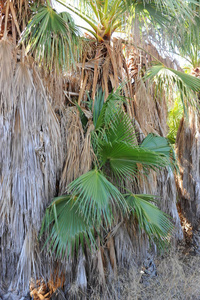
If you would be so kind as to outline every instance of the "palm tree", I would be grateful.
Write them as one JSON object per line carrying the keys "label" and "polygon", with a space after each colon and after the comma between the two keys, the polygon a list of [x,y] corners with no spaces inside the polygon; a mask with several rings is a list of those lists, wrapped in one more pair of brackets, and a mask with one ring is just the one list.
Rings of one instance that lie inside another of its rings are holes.
{"label": "palm tree", "polygon": [[[94,154],[93,169],[82,175],[70,183],[66,189],[67,195],[56,197],[47,209],[43,225],[42,232],[50,227],[49,239],[51,240],[50,246],[57,252],[57,255],[73,254],[74,246],[81,241],[84,246],[83,236],[90,247],[95,244],[94,232],[100,232],[100,227],[104,228],[104,232],[112,228],[118,214],[118,219],[129,216],[133,213],[136,217],[140,228],[144,230],[148,234],[151,239],[157,239],[161,244],[167,242],[172,231],[173,226],[167,218],[157,207],[152,204],[154,197],[149,195],[139,195],[127,190],[126,194],[122,194],[119,189],[123,184],[123,180],[129,179],[131,184],[133,177],[138,177],[138,164],[142,164],[146,173],[149,168],[156,169],[172,165],[173,157],[172,149],[165,138],[157,136],[151,134],[146,137],[140,146],[138,146],[134,128],[129,118],[123,111],[121,105],[121,97],[115,93],[110,95],[104,104],[104,94],[101,92],[101,97],[96,97],[95,106],[93,112],[93,122],[94,130],[90,133],[92,141],[92,151]],[[118,188],[115,186],[118,182]]]}
{"label": "palm tree", "polygon": [[[112,44],[110,39],[114,30],[124,25],[123,20],[117,21],[120,13],[125,21],[128,14],[125,5],[133,4],[118,1],[117,16],[113,17],[110,5],[108,18],[112,18],[113,23],[101,16],[101,7],[94,18],[101,18],[107,27],[98,29],[94,21],[93,32],[96,40],[89,41],[77,36],[77,29],[68,13],[57,14],[48,1],[31,1],[34,5],[33,11],[30,10],[30,1],[23,0],[17,1],[12,0],[4,3],[1,19],[0,64],[1,73],[0,78],[0,134],[3,146],[0,151],[1,205],[1,232],[2,280],[13,289],[28,290],[30,277],[34,274],[38,278],[45,273],[48,279],[56,272],[54,267],[55,257],[50,253],[40,256],[39,245],[37,235],[40,229],[44,211],[50,199],[59,194],[59,180],[61,189],[67,187],[67,195],[56,198],[47,210],[43,229],[50,229],[49,244],[58,255],[66,250],[70,257],[66,264],[71,270],[77,259],[77,267],[85,270],[83,255],[79,242],[92,248],[97,246],[98,265],[103,279],[103,260],[101,255],[102,233],[105,227],[104,235],[110,230],[107,241],[107,246],[111,257],[114,242],[113,233],[119,226],[119,220],[134,227],[140,226],[142,234],[144,229],[152,238],[168,239],[168,235],[171,231],[171,225],[165,215],[152,204],[154,197],[140,194],[137,183],[141,168],[141,162],[144,166],[142,172],[149,174],[148,168],[155,169],[158,165],[163,166],[169,165],[170,148],[166,140],[156,136],[150,136],[141,145],[137,145],[132,124],[124,112],[132,107],[129,101],[132,91],[121,42]],[[66,73],[71,67],[77,77],[80,75],[76,69],[76,58],[81,43],[84,52],[80,52],[81,76],[81,88],[76,106],[74,100],[67,109],[59,93],[63,93],[63,86],[66,82]],[[115,99],[116,109],[109,98],[104,104],[102,99],[100,103],[95,96],[99,85],[104,91],[103,100],[108,98],[113,89],[117,90],[119,83],[128,81],[120,94],[127,97],[128,101],[119,104],[119,99]],[[167,15],[166,8],[172,14],[179,8],[186,8],[183,1],[168,1],[169,7],[164,0],[164,13],[158,13],[159,18]],[[89,85],[90,73],[84,69],[93,63],[92,72],[92,85],[87,89],[93,100],[93,104],[83,103],[83,94]],[[156,21],[155,6],[157,11],[163,1],[155,1],[153,9],[146,2],[147,20],[151,12]],[[88,42],[95,46],[89,62],[84,48]],[[126,175],[136,178],[129,187],[124,183]],[[70,260],[73,247],[78,248],[78,257]],[[144,5],[137,2],[133,2],[139,11],[143,11]],[[76,275],[66,276],[68,281],[73,281]],[[96,6],[88,6],[93,12],[99,4],[98,0]],[[112,261],[114,267],[117,255],[113,254]],[[49,269],[46,260],[53,263]],[[106,0],[103,7],[105,16],[106,4]],[[83,247],[89,256],[88,247]],[[23,32],[21,43],[17,44]],[[65,240],[66,233],[71,237]],[[118,63],[122,70],[117,70]],[[85,115],[90,119],[85,121]],[[119,52],[115,51],[119,45]],[[96,197],[99,190],[100,197]],[[185,12],[190,14],[190,9]],[[83,14],[85,19],[90,20]],[[73,228],[68,225],[74,224]]]}

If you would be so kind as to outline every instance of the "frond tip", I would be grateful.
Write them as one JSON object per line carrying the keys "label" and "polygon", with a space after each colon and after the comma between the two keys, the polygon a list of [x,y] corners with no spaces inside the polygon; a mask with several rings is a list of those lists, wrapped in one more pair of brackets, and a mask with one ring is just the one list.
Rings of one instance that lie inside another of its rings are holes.
{"label": "frond tip", "polygon": [[155,205],[151,203],[154,202],[154,198],[152,195],[128,194],[126,196],[126,200],[134,216],[137,219],[140,229],[143,229],[149,237],[151,239],[163,246],[169,243],[170,237],[172,235],[174,227],[167,215],[160,210]]}

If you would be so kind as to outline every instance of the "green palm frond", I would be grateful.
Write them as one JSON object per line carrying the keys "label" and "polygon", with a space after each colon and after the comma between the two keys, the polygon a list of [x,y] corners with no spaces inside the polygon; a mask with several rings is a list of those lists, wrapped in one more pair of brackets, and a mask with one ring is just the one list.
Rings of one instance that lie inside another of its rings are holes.
{"label": "green palm frond", "polygon": [[137,145],[137,140],[136,135],[133,124],[132,123],[128,115],[120,108],[118,112],[117,111],[113,116],[111,112],[111,115],[112,119],[110,119],[110,121],[107,125],[105,129],[105,141],[108,143],[118,142],[123,141],[132,145]]}
{"label": "green palm frond", "polygon": [[164,28],[169,24],[170,20],[169,14],[166,12],[165,14],[164,7],[159,7],[154,3],[156,2],[146,3],[143,1],[144,2],[139,2],[135,4],[135,14],[136,14],[138,18],[140,15],[143,16],[143,19],[146,18],[150,19],[151,21],[152,22],[157,24]]}
{"label": "green palm frond", "polygon": [[28,24],[22,36],[22,41],[26,41],[27,45],[26,51],[29,52],[30,51],[35,53],[36,60],[49,70],[53,68],[59,69],[70,67],[74,61],[73,50],[77,42],[77,37],[78,32],[74,23],[70,15],[66,12],[61,14],[56,13],[56,11],[48,5],[41,5],[38,7],[33,7],[33,14],[32,18]]}
{"label": "green palm frond", "polygon": [[180,124],[180,122],[183,116],[183,106],[179,97],[175,100],[175,101],[173,105],[170,109],[168,113],[168,119],[167,123],[169,127],[169,132],[167,136],[168,140],[173,144],[175,143],[176,139],[177,132]]}
{"label": "green palm frond", "polygon": [[[163,10],[163,11],[173,15],[177,17],[180,15],[185,16],[183,17],[193,18],[194,16],[194,12],[192,8],[187,4],[190,3],[197,4],[198,6],[198,0],[191,0],[187,1],[183,0],[156,0],[152,1],[161,11]],[[148,4],[151,1],[145,0],[143,2]]]}
{"label": "green palm frond", "polygon": [[100,115],[101,111],[103,107],[104,101],[105,91],[104,93],[102,89],[99,89],[96,94],[95,97],[93,112],[93,123],[95,127],[96,127],[98,119]]}
{"label": "green palm frond", "polygon": [[188,3],[188,5],[193,11],[193,19],[192,23],[190,18],[186,18],[182,16],[179,23],[177,23],[177,20],[172,20],[169,29],[175,30],[173,31],[177,33],[174,35],[169,35],[167,30],[166,33],[167,37],[169,37],[171,51],[173,52],[177,49],[182,57],[183,57],[190,63],[193,68],[199,67],[200,63],[200,7],[199,2],[194,1]]}
{"label": "green palm frond", "polygon": [[148,134],[146,138],[145,138],[140,146],[149,150],[154,151],[161,154],[165,155],[166,158],[168,162],[168,165],[171,167],[172,171],[175,167],[178,171],[178,167],[177,165],[174,151],[168,140],[166,138],[150,133],[152,134]]}
{"label": "green palm frond", "polygon": [[155,66],[154,66],[148,70],[145,76],[145,79],[151,79],[155,77],[156,76],[160,76],[159,80],[160,79],[164,81],[167,81],[167,77],[172,79],[170,80],[175,84],[177,84],[178,88],[187,96],[187,92],[186,88],[187,88],[195,92],[199,92],[200,90],[200,79],[185,73],[175,70],[171,68],[168,68],[162,65],[157,65]]}
{"label": "green palm frond", "polygon": [[[170,165],[169,154],[171,149],[168,143],[165,138],[149,136],[148,138],[141,147],[137,146],[137,141],[135,131],[130,119],[122,110],[120,105],[117,112],[114,115],[110,114],[111,117],[109,122],[106,123],[104,129],[97,136],[97,152],[103,166],[108,162],[111,169],[116,176],[125,178],[126,177],[135,176],[137,172],[137,163],[141,163],[142,165],[155,168],[164,167]],[[160,151],[155,152],[155,148],[157,150],[156,146],[160,146]],[[155,147],[152,146],[152,142],[156,143]],[[164,150],[166,151],[164,154]]]}
{"label": "green palm frond", "polygon": [[92,28],[90,29],[85,28],[79,24],[79,27],[87,30],[100,42],[101,42],[110,38],[113,32],[120,28],[122,25],[122,20],[123,16],[126,11],[127,7],[125,1],[119,0],[111,0],[113,1],[107,0],[103,1],[97,0],[95,2],[90,0],[86,2],[84,7],[84,11],[78,8],[77,7],[77,3],[73,5],[67,1],[61,0],[56,0],[56,1],[81,18]]}
{"label": "green palm frond", "polygon": [[99,153],[102,158],[102,164],[109,163],[110,167],[114,174],[118,177],[125,178],[133,176],[136,176],[137,170],[137,163],[141,163],[143,166],[155,169],[156,168],[166,167],[169,163],[166,157],[160,153],[156,153],[155,151],[151,151],[141,147],[133,146],[125,142],[122,141],[118,142],[109,143],[103,142],[100,146]]}
{"label": "green palm frond", "polygon": [[157,242],[162,246],[169,242],[170,237],[173,232],[174,226],[170,221],[167,215],[161,211],[153,204],[150,202],[154,202],[154,197],[151,195],[144,195],[128,194],[126,196],[126,200],[134,216],[137,220],[140,228],[144,230],[151,239]]}
{"label": "green palm frond", "polygon": [[56,252],[57,257],[72,254],[74,254],[75,247],[78,247],[80,243],[84,246],[84,240],[90,248],[91,246],[95,247],[94,230],[94,225],[90,218],[87,219],[87,222],[84,220],[78,208],[77,201],[75,197],[73,197],[66,195],[55,198],[51,204],[47,209],[44,217],[42,227],[40,232],[40,236],[45,232],[49,232],[49,235],[45,245],[48,243],[51,250]]}
{"label": "green palm frond", "polygon": [[103,218],[108,226],[112,224],[113,220],[113,210],[118,209],[127,212],[127,206],[124,197],[114,185],[106,179],[106,178],[101,172],[96,169],[94,169],[82,175],[71,183],[68,187],[68,191],[77,197],[76,202],[84,220],[88,222],[89,219],[92,219],[94,224],[100,224]]}
{"label": "green palm frond", "polygon": [[157,135],[150,133],[152,134],[148,134],[146,138],[145,138],[140,146],[148,149],[153,151],[161,153],[167,156],[168,157],[170,157],[171,149],[171,145],[170,147],[169,143],[166,138]]}
{"label": "green palm frond", "polygon": [[97,130],[101,129],[105,127],[109,127],[114,117],[120,112],[121,112],[122,106],[123,103],[127,101],[126,100],[123,96],[120,95],[121,89],[121,87],[119,87],[115,92],[113,91],[111,92],[103,105],[100,113],[97,120],[95,128]]}
{"label": "green palm frond", "polygon": [[[177,97],[177,91],[180,95],[184,110],[184,113],[187,115],[189,105],[196,109],[198,112],[199,106],[197,95],[200,91],[200,79],[185,73],[175,70],[171,68],[168,68],[162,65],[156,65],[149,69],[146,73],[144,77],[145,80],[149,79],[153,80],[156,84],[158,90],[164,90],[168,93],[173,97]],[[172,92],[173,90],[174,88],[174,92]]]}

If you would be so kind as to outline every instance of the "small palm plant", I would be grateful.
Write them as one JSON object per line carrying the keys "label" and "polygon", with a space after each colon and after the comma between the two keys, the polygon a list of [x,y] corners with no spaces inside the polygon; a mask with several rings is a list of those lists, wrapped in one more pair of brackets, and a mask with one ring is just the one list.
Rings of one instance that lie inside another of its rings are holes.
{"label": "small palm plant", "polygon": [[[169,220],[168,216],[161,211],[153,204],[155,197],[150,195],[135,194],[124,187],[124,181],[132,182],[139,174],[139,165],[143,165],[143,171],[147,173],[149,169],[157,170],[172,165],[172,155],[171,148],[168,142],[165,138],[151,134],[144,139],[141,145],[138,145],[136,135],[131,121],[127,115],[123,110],[123,98],[117,93],[111,93],[104,104],[104,93],[99,93],[95,100],[93,111],[93,121],[94,129],[91,133],[92,151],[94,154],[93,166],[91,170],[77,178],[68,185],[66,191],[66,195],[55,198],[46,211],[41,230],[41,235],[45,230],[49,233],[47,241],[51,249],[57,253],[57,256],[73,253],[75,247],[86,242],[89,247],[95,247],[95,237],[103,230],[109,231],[115,223],[116,217],[123,219],[132,215],[136,218],[140,228],[144,230],[151,239],[159,241],[162,244],[168,242],[173,229],[173,226]],[[80,116],[85,116],[79,106]]]}

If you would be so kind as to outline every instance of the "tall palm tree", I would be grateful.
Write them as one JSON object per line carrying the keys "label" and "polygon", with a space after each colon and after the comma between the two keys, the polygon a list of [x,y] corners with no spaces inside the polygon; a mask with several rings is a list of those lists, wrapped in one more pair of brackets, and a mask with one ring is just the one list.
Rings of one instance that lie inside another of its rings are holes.
{"label": "tall palm tree", "polygon": [[[77,29],[68,13],[57,14],[49,1],[4,1],[1,18],[0,65],[1,72],[0,77],[0,135],[3,146],[0,151],[1,205],[1,258],[2,280],[13,289],[28,290],[30,277],[34,274],[38,278],[45,273],[49,279],[54,271],[55,256],[50,254],[44,255],[41,260],[37,235],[39,231],[44,211],[50,199],[59,193],[59,181],[64,182],[60,186],[68,187],[67,195],[56,199],[47,210],[43,228],[50,229],[50,245],[59,254],[67,251],[69,258],[67,266],[71,269],[76,260],[78,267],[85,271],[83,254],[78,242],[85,240],[90,247],[97,247],[98,265],[103,278],[103,259],[101,259],[100,235],[104,229],[113,229],[106,244],[111,257],[114,241],[112,233],[116,230],[112,226],[118,224],[121,217],[126,218],[126,222],[133,224],[132,213],[137,217],[136,225],[153,237],[165,239],[171,231],[171,226],[166,216],[150,203],[154,198],[133,192],[132,188],[117,183],[123,178],[138,175],[141,168],[140,163],[146,163],[143,172],[149,173],[147,165],[154,169],[159,164],[164,167],[169,164],[169,146],[165,139],[150,136],[139,147],[136,143],[131,123],[125,114],[128,104],[124,102],[119,105],[120,111],[115,112],[115,106],[109,107],[111,100],[99,103],[95,95],[99,84],[105,91],[104,100],[108,98],[112,90],[118,88],[118,84],[129,77],[123,54],[122,44],[113,44],[109,42],[113,32],[126,23],[117,19],[122,15],[125,21],[128,15],[126,5],[132,9],[132,3],[115,1],[118,12],[115,16],[109,1],[105,1],[101,8],[98,0],[94,6],[91,1],[88,11],[97,11],[93,19],[99,18],[108,28],[99,27],[94,19],[93,32],[96,40],[92,42],[95,50],[91,60],[94,72],[89,91],[94,104],[86,104],[81,100],[88,81],[86,69],[87,58],[80,52],[82,67],[81,73],[82,85],[77,105],[72,101],[68,109],[57,100],[55,90],[62,90],[63,81],[67,81],[65,76],[70,67],[75,69],[77,52],[81,43],[85,46],[89,42],[77,37]],[[184,1],[154,1],[153,11],[150,4],[145,3],[145,13],[152,14],[156,21],[156,16],[163,17],[166,22],[167,8],[171,15],[179,9],[185,9],[186,14],[191,14]],[[78,257],[70,260],[72,247],[78,247]],[[123,87],[122,94],[131,97],[131,86],[128,80],[129,91]],[[133,2],[139,11],[143,11],[144,5],[137,2]],[[68,274],[65,279],[73,282],[75,275]],[[116,255],[112,255],[113,266],[116,265]],[[109,20],[105,19],[107,8],[109,12]],[[164,4],[164,11],[156,14],[159,10]],[[76,11],[80,15],[89,20],[86,15]],[[23,32],[21,43],[16,46]],[[51,268],[48,268],[48,262],[52,262]],[[137,187],[137,179],[132,184]],[[155,151],[160,144],[162,149]],[[119,74],[118,63],[122,70]],[[34,4],[32,11],[29,4]],[[84,119],[86,114],[90,121]],[[81,282],[78,276],[76,282]],[[115,52],[118,45],[120,50]],[[68,225],[74,224],[73,229]],[[98,53],[102,56],[100,61]],[[66,234],[70,237],[67,241]],[[65,185],[67,179],[69,184]],[[98,104],[101,109],[97,109]]]}

